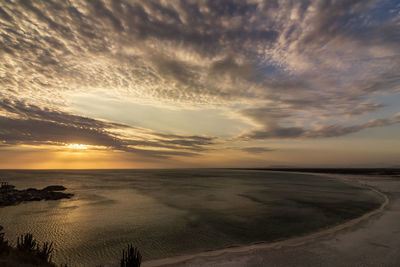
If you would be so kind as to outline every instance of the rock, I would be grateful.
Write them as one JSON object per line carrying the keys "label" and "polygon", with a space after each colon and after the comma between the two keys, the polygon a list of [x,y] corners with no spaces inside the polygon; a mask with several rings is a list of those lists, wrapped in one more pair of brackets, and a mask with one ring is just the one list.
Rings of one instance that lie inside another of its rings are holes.
{"label": "rock", "polygon": [[[70,199],[74,194],[59,192],[67,189],[63,186],[59,185],[50,186],[43,188],[45,189],[40,190],[33,188],[29,188],[25,190],[18,190],[14,189],[5,191],[0,191],[0,206],[4,206],[15,205],[27,201],[53,200],[57,200],[65,198]],[[14,188],[14,186],[11,187]]]}
{"label": "rock", "polygon": [[50,185],[52,186],[48,186],[42,189],[44,191],[63,191],[67,189],[63,186],[59,185]]}
{"label": "rock", "polygon": [[29,188],[24,191],[30,192],[28,191],[38,191],[38,189],[34,188]]}

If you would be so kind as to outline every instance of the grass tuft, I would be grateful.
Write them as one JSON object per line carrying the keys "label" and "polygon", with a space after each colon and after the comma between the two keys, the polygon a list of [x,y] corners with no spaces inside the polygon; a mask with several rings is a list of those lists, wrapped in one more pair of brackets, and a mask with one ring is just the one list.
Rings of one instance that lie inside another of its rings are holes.
{"label": "grass tuft", "polygon": [[28,233],[24,235],[19,236],[17,240],[17,249],[19,249],[21,251],[29,252],[33,252],[36,248],[37,247],[37,243],[32,234]]}
{"label": "grass tuft", "polygon": [[41,259],[46,262],[51,262],[52,253],[54,249],[53,246],[53,242],[49,243],[50,242],[44,242],[42,247],[41,248],[38,244],[36,250],[36,255]]}
{"label": "grass tuft", "polygon": [[4,254],[8,254],[8,253],[10,249],[10,247],[7,240],[6,241],[4,237],[5,233],[2,232],[3,228],[4,227],[0,226],[0,255]]}
{"label": "grass tuft", "polygon": [[139,248],[134,247],[130,244],[129,243],[127,250],[124,249],[123,252],[122,258],[120,262],[120,267],[140,267],[142,258],[142,256],[138,249]]}

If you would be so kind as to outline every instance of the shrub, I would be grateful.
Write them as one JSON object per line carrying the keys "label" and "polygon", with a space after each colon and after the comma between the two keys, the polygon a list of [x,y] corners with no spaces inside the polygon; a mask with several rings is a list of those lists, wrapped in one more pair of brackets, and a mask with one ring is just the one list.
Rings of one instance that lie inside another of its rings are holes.
{"label": "shrub", "polygon": [[141,264],[142,256],[139,251],[138,248],[134,247],[130,244],[129,243],[127,251],[123,250],[123,253],[122,258],[120,262],[120,267],[139,267]]}
{"label": "shrub", "polygon": [[37,246],[37,242],[36,241],[30,233],[28,233],[24,235],[19,236],[17,240],[17,249],[18,249],[22,251],[34,251]]}
{"label": "shrub", "polygon": [[44,242],[42,247],[41,247],[38,245],[37,244],[36,251],[36,255],[41,259],[46,262],[51,262],[51,255],[54,249],[53,247],[53,243]]}
{"label": "shrub", "polygon": [[9,247],[8,242],[4,237],[4,233],[2,232],[3,228],[4,227],[0,226],[0,255],[4,253],[8,253],[10,246]]}
{"label": "shrub", "polygon": [[41,260],[48,263],[51,263],[51,255],[54,249],[53,247],[53,243],[45,242],[44,242],[42,247],[33,237],[32,234],[28,233],[29,234],[21,235],[17,240],[17,249],[21,251],[27,252],[38,257]]}

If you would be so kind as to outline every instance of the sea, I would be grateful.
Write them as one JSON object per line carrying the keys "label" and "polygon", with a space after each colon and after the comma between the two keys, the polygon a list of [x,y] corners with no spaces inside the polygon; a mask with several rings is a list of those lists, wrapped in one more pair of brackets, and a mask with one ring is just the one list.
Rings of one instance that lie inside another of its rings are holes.
{"label": "sea", "polygon": [[68,192],[75,195],[70,199],[28,202],[6,207],[0,207],[0,222],[6,237],[13,245],[21,234],[30,233],[40,242],[53,242],[55,249],[52,260],[58,264],[66,264],[70,267],[81,266],[118,265],[123,250],[129,243],[139,249],[144,261],[250,244],[261,242],[269,242],[302,235],[338,224],[361,215],[378,207],[383,200],[375,192],[354,183],[350,183],[320,175],[254,170],[224,169],[167,169],[163,170],[0,170],[0,180],[7,181],[18,189],[41,188],[51,185],[64,185]]}

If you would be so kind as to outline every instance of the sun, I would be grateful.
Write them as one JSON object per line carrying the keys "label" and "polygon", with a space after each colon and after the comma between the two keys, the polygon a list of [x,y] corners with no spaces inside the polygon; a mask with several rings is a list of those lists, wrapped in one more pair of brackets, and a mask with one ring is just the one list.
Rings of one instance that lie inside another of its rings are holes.
{"label": "sun", "polygon": [[81,144],[68,144],[67,147],[73,149],[83,150],[89,148],[85,145]]}

